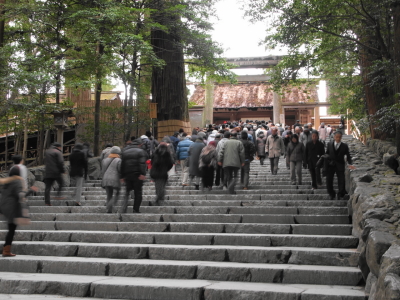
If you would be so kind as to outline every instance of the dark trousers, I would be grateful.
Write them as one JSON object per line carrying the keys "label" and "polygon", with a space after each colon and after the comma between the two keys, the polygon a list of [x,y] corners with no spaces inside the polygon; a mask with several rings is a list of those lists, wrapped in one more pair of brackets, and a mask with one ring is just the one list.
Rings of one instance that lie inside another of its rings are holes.
{"label": "dark trousers", "polygon": [[337,194],[336,193],[333,187],[334,176],[336,173],[338,180],[338,184],[339,190],[338,194],[340,198],[347,194],[347,192],[345,188],[345,175],[344,171],[338,171],[336,167],[329,167],[327,171],[327,190],[330,196],[334,196]]}
{"label": "dark trousers", "polygon": [[122,212],[126,214],[128,201],[129,200],[131,191],[133,190],[134,192],[134,201],[133,210],[137,212],[139,212],[140,206],[142,202],[143,181],[138,179],[139,175],[135,175],[135,177],[133,178],[129,178],[125,179],[126,185],[126,194],[124,199],[124,203],[122,208]]}
{"label": "dark trousers", "polygon": [[[108,213],[111,213],[112,211],[113,206],[115,205],[117,201],[119,196],[120,190],[119,188],[115,188],[111,186],[106,186],[105,188],[107,196],[107,202],[106,204]],[[115,190],[115,195],[114,193]]]}
{"label": "dark trousers", "polygon": [[154,179],[156,194],[156,201],[161,201],[165,200],[165,191],[168,178],[157,178],[159,179]]}
{"label": "dark trousers", "polygon": [[228,189],[228,192],[231,194],[235,194],[234,189],[236,182],[237,175],[240,168],[234,167],[225,167],[224,170],[224,176],[225,182],[224,182]]}
{"label": "dark trousers", "polygon": [[309,170],[312,180],[312,187],[316,189],[317,189],[318,185],[322,185],[322,182],[320,168],[316,169],[318,168],[314,166],[310,166]]}
{"label": "dark trousers", "polygon": [[51,188],[55,180],[58,184],[58,196],[61,196],[63,182],[62,177],[57,177],[59,178],[47,178],[44,180],[45,186],[45,204],[50,204],[50,194]]}
{"label": "dark trousers", "polygon": [[202,179],[203,187],[206,188],[210,188],[213,186],[214,180],[214,167],[212,166],[210,167],[206,166],[201,169],[202,173]]}
{"label": "dark trousers", "polygon": [[223,183],[224,181],[224,172],[222,166],[219,166],[218,164],[216,171],[216,175],[215,184],[216,186],[220,186],[221,182]]}
{"label": "dark trousers", "polygon": [[8,226],[8,232],[5,239],[5,243],[4,246],[11,246],[12,244],[15,233],[17,227],[18,226],[13,223],[9,223]]}
{"label": "dark trousers", "polygon": [[261,156],[259,157],[260,159],[260,165],[264,165],[265,156]]}
{"label": "dark trousers", "polygon": [[250,161],[246,161],[244,166],[241,169],[241,184],[242,184],[244,188],[248,188],[249,183],[250,169]]}
{"label": "dark trousers", "polygon": [[278,170],[279,158],[281,157],[273,157],[275,158],[270,158],[271,173],[274,175],[277,175]]}

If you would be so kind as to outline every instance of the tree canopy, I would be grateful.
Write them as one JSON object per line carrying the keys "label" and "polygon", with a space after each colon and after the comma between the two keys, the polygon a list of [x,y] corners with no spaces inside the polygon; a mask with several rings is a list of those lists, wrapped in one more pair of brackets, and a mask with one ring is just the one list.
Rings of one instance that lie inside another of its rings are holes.
{"label": "tree canopy", "polygon": [[[399,70],[400,54],[399,36],[400,28],[399,13],[400,1],[396,0],[343,0],[250,0],[242,2],[247,16],[254,21],[262,20],[267,22],[267,33],[263,43],[271,49],[282,47],[288,49],[288,54],[276,68],[272,70],[272,78],[277,87],[305,76],[320,78],[327,80],[331,91],[329,101],[333,103],[331,113],[345,114],[348,108],[351,112],[350,117],[358,119],[377,114],[382,108],[394,106],[398,99],[400,74]],[[400,121],[395,119],[395,123]]]}

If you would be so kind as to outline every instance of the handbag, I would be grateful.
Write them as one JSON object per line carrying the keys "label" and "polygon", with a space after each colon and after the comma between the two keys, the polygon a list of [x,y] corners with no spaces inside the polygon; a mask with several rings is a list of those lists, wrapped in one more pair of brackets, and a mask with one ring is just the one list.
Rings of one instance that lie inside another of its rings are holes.
{"label": "handbag", "polygon": [[172,168],[168,171],[168,176],[176,175],[176,170],[175,163]]}

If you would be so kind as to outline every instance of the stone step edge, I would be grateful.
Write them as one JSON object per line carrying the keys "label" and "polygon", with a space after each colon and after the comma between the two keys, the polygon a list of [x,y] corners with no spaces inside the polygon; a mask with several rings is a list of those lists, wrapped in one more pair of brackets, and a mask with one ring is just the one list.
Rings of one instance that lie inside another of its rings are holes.
{"label": "stone step edge", "polygon": [[249,246],[227,245],[183,245],[161,244],[119,244],[115,243],[111,244],[97,243],[69,242],[59,242],[37,241],[17,241],[12,244],[23,245],[23,244],[30,245],[43,245],[50,246],[48,245],[59,246],[85,246],[94,247],[98,246],[107,247],[129,247],[133,248],[138,247],[151,248],[149,247],[158,248],[174,248],[209,249],[225,249],[229,248],[233,249],[250,250],[269,250],[273,251],[278,250],[304,251],[325,252],[330,252],[334,253],[339,252],[356,254],[359,253],[356,248],[326,248],[306,247],[284,246],[272,246],[268,247],[258,246]]}
{"label": "stone step edge", "polygon": [[136,277],[182,279],[194,279],[251,282],[298,284],[324,284],[352,286],[361,286],[363,283],[361,270],[356,267],[282,264],[223,262],[192,261],[174,260],[128,259],[118,259],[42,256],[18,256],[13,258],[0,258],[0,272],[36,273],[51,274],[61,274],[124,277]]}
{"label": "stone step edge", "polygon": [[[185,280],[142,278],[111,277],[107,276],[94,276],[29,273],[6,273],[0,272],[0,287],[4,286],[14,293],[22,292],[28,294],[46,292],[50,294],[56,293],[63,296],[84,297],[138,299],[145,294],[147,299],[162,299],[166,300],[179,299],[207,300],[224,299],[229,293],[235,298],[244,292],[250,296],[260,299],[260,296],[269,297],[277,294],[288,295],[292,298],[300,298],[300,296],[309,294],[314,296],[318,295],[325,296],[339,295],[352,300],[366,299],[362,287],[331,286],[325,285],[302,285],[231,282],[226,282],[203,280]],[[40,285],[40,290],[36,289]]]}
{"label": "stone step edge", "polygon": [[[188,232],[190,233],[182,232],[150,232],[128,231],[130,232],[120,231],[113,232],[107,231],[96,231],[74,230],[57,230],[56,232],[68,233],[75,234],[79,233],[84,234],[98,235],[102,234],[125,235],[151,235],[190,236],[221,236],[226,237],[230,236],[239,237],[248,237],[246,236],[255,237],[276,237],[305,238],[323,238],[346,239],[359,239],[351,235],[315,235],[293,234],[266,234],[234,233],[198,233]],[[18,232],[34,233],[38,232],[46,234],[46,233],[51,234],[56,231],[44,230],[19,230]],[[0,233],[7,233],[7,230],[0,230]]]}

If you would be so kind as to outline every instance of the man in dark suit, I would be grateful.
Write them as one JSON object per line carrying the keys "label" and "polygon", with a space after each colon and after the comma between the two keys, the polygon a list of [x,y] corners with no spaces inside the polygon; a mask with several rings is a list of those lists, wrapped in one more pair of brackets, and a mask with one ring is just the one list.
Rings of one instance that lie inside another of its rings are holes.
{"label": "man in dark suit", "polygon": [[323,143],[319,139],[319,135],[318,131],[314,130],[312,132],[312,140],[306,144],[305,153],[305,160],[303,160],[307,163],[312,179],[312,188],[313,190],[318,188],[318,185],[321,185],[321,179],[320,172],[316,173],[317,164],[318,160],[325,154],[325,147]]}
{"label": "man in dark suit", "polygon": [[327,174],[327,189],[332,201],[335,197],[336,193],[333,187],[333,182],[335,173],[337,174],[339,190],[338,195],[338,199],[343,198],[347,193],[345,186],[345,155],[348,161],[350,169],[354,170],[356,168],[352,165],[352,161],[348,145],[342,142],[342,133],[339,131],[337,131],[334,136],[334,140],[328,144],[327,151],[329,158]]}

